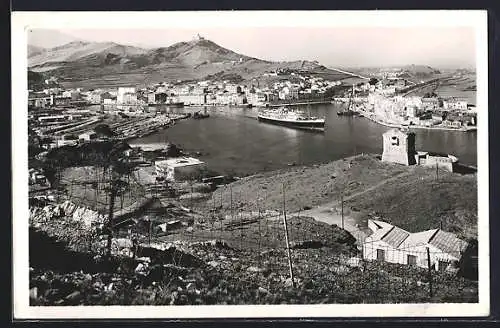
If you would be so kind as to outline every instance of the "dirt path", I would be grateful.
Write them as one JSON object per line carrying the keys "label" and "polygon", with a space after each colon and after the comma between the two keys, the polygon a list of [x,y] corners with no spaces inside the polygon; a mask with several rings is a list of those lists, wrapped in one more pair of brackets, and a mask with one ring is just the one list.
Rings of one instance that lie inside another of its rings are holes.
{"label": "dirt path", "polygon": [[[331,224],[335,224],[340,227],[342,226],[342,215],[337,212],[336,208],[342,205],[340,200],[335,200],[316,207],[312,209],[293,213],[290,215],[301,215],[313,217],[316,220]],[[355,237],[358,242],[363,242],[367,235],[366,231],[362,230],[354,218],[344,215],[344,229],[350,232]],[[344,201],[346,201],[364,194],[380,187],[405,175],[411,174],[408,172],[403,172],[392,177],[382,181],[363,190],[344,197]]]}

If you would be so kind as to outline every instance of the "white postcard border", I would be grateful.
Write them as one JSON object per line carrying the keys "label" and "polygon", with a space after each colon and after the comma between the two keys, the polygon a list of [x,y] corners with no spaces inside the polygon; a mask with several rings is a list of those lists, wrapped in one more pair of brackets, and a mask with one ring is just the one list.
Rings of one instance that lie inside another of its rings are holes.
{"label": "white postcard border", "polygon": [[[488,72],[487,11],[437,10],[433,11],[286,11],[263,12],[259,11],[167,12],[13,12],[11,17],[12,39],[12,146],[13,238],[13,273],[14,319],[35,319],[129,318],[234,318],[267,317],[271,318],[306,317],[454,317],[485,316],[489,314],[490,293],[489,278],[489,180],[488,157]],[[27,132],[27,28],[175,28],[232,27],[255,27],[259,26],[274,27],[340,27],[373,26],[399,27],[422,26],[429,27],[466,26],[476,28],[477,107],[479,112],[478,119],[478,229],[479,257],[479,304],[370,304],[292,305],[191,306],[90,306],[68,307],[29,307],[28,219]]]}

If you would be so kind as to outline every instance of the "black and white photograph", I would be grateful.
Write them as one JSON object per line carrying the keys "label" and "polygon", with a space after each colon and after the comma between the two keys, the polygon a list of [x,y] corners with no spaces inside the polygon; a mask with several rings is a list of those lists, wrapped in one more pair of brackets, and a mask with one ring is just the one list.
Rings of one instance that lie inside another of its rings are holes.
{"label": "black and white photograph", "polygon": [[476,316],[489,314],[488,132],[486,12],[478,11],[444,11],[341,11],[115,12],[14,12],[12,16],[13,70],[13,173],[14,313],[21,318],[125,318],[442,316]]}

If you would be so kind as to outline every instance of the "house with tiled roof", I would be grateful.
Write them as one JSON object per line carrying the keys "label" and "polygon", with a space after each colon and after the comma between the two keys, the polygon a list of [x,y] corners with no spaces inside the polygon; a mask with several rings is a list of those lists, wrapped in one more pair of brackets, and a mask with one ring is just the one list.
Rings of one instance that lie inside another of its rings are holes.
{"label": "house with tiled roof", "polygon": [[412,233],[383,221],[377,220],[368,220],[368,227],[373,233],[366,238],[363,244],[363,258],[367,260],[376,260],[405,265],[413,265],[424,268],[428,268],[428,257],[430,258],[431,266],[437,270],[445,270],[450,264],[459,262],[469,243],[458,238],[455,234],[438,229],[433,229],[420,232]]}

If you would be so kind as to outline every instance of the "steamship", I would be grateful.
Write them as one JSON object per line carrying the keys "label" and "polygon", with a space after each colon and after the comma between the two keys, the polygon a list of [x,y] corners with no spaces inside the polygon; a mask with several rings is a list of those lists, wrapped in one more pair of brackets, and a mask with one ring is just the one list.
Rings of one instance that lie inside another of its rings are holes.
{"label": "steamship", "polygon": [[325,127],[325,119],[307,115],[300,111],[296,111],[290,110],[284,107],[281,107],[277,109],[268,109],[259,111],[258,116],[259,121],[273,124],[285,126],[293,128],[309,130],[320,131],[324,131]]}

